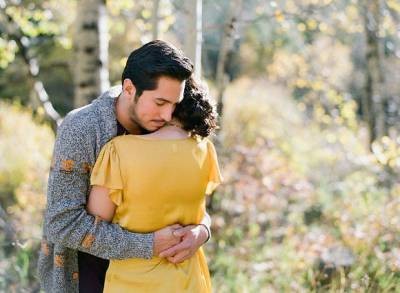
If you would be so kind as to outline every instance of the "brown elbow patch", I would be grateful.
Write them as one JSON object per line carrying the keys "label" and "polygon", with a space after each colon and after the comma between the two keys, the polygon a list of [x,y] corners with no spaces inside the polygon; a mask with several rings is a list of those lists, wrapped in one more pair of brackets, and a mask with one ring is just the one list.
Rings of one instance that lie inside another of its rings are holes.
{"label": "brown elbow patch", "polygon": [[103,219],[99,216],[96,215],[95,218],[95,225],[97,226]]}
{"label": "brown elbow patch", "polygon": [[60,268],[64,267],[64,260],[63,255],[59,254],[56,254],[54,260],[55,267],[56,266]]}
{"label": "brown elbow patch", "polygon": [[90,248],[92,245],[95,239],[95,236],[92,234],[87,234],[84,238],[81,245],[82,245],[82,247],[86,248]]}
{"label": "brown elbow patch", "polygon": [[47,256],[49,255],[49,248],[47,243],[45,239],[42,239],[41,244],[41,249],[44,255]]}
{"label": "brown elbow patch", "polygon": [[74,280],[78,280],[79,276],[79,273],[77,272],[73,272],[72,275],[72,279]]}
{"label": "brown elbow patch", "polygon": [[85,162],[83,163],[82,164],[82,172],[85,174],[87,174],[91,172],[92,168],[92,167],[89,163]]}
{"label": "brown elbow patch", "polygon": [[63,160],[62,159],[61,164],[60,170],[66,172],[72,172],[73,168],[75,164],[76,163],[72,160]]}

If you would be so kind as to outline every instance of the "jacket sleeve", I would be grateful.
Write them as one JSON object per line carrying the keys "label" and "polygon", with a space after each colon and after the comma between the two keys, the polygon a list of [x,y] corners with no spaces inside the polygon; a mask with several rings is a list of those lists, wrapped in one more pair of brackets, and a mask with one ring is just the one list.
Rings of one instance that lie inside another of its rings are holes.
{"label": "jacket sleeve", "polygon": [[46,217],[45,222],[45,228],[47,239],[52,242],[74,249],[86,252],[99,257],[107,259],[144,258],[148,259],[152,257],[153,251],[153,233],[143,234],[126,231],[116,224],[109,223],[87,213],[85,208],[90,186],[90,175],[91,167],[95,159],[94,142],[95,134],[91,135],[87,132],[87,128],[77,119],[67,117],[58,130],[48,184]]}
{"label": "jacket sleeve", "polygon": [[203,224],[207,230],[208,234],[208,236],[205,242],[205,243],[209,241],[210,240],[212,235],[211,234],[211,225],[212,223],[211,218],[207,212],[206,210],[203,218],[201,222],[202,226]]}

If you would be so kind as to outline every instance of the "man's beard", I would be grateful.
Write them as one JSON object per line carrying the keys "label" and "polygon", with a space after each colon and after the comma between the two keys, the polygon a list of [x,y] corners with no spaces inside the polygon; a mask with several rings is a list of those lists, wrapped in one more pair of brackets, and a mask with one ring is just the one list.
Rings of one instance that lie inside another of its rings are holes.
{"label": "man's beard", "polygon": [[141,135],[142,134],[147,134],[152,132],[148,130],[143,127],[139,124],[137,124],[139,127]]}
{"label": "man's beard", "polygon": [[130,105],[129,114],[130,112],[129,118],[133,124],[137,126],[139,128],[140,134],[147,134],[151,132],[145,128],[144,128],[140,122],[141,121],[137,118],[136,111],[134,105],[132,105],[131,107]]}

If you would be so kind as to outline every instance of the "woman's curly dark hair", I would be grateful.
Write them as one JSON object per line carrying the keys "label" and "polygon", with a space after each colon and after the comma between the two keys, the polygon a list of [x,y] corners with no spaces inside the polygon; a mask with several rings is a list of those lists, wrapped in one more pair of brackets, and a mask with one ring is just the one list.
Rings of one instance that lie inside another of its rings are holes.
{"label": "woman's curly dark hair", "polygon": [[183,100],[176,106],[173,116],[182,123],[183,129],[189,132],[193,136],[208,137],[217,127],[217,113],[215,107],[211,102],[208,92],[205,88],[201,86],[191,77],[186,81]]}

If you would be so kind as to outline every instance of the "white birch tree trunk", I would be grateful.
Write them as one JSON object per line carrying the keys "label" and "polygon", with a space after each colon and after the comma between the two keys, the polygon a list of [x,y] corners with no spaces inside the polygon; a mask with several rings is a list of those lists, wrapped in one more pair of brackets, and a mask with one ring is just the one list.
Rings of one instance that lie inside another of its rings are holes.
{"label": "white birch tree trunk", "polygon": [[153,0],[152,22],[152,40],[155,40],[159,38],[159,34],[160,26],[159,24],[160,22],[159,16],[160,0]]}
{"label": "white birch tree trunk", "polygon": [[202,0],[185,0],[185,6],[184,8],[186,16],[185,39],[184,47],[185,53],[193,62],[195,71],[194,72],[196,79],[200,80],[201,76],[201,61],[202,39]]}
{"label": "white birch tree trunk", "polygon": [[367,0],[364,15],[364,22],[366,37],[366,73],[365,96],[363,99],[363,108],[365,120],[367,121],[369,128],[370,143],[379,138],[387,134],[386,119],[386,115],[384,106],[385,102],[385,95],[383,86],[384,82],[384,78],[382,66],[383,52],[382,42],[379,34],[381,19],[381,5],[380,0]]}
{"label": "white birch tree trunk", "polygon": [[226,61],[228,54],[233,48],[235,33],[236,28],[241,9],[242,4],[242,0],[233,0],[230,2],[230,6],[227,20],[225,24],[222,38],[221,45],[218,57],[218,61],[216,73],[217,99],[217,110],[219,115],[222,116],[223,108],[223,96],[225,89],[227,85],[228,79],[225,72]]}
{"label": "white birch tree trunk", "polygon": [[79,0],[77,8],[76,31],[74,40],[75,52],[75,63],[74,67],[75,87],[75,98],[74,103],[76,107],[80,107],[89,103],[103,92],[109,87],[108,56],[108,40],[107,17],[107,12],[105,4],[105,0]]}

